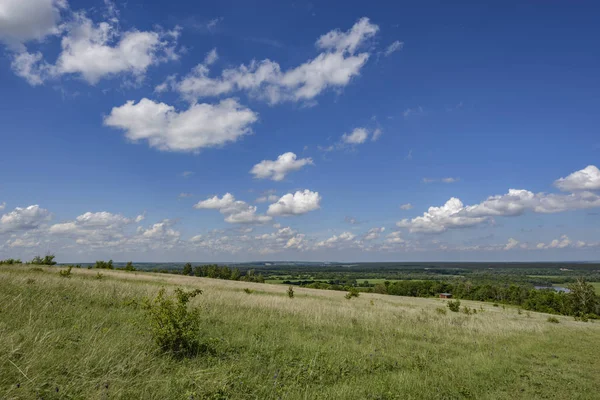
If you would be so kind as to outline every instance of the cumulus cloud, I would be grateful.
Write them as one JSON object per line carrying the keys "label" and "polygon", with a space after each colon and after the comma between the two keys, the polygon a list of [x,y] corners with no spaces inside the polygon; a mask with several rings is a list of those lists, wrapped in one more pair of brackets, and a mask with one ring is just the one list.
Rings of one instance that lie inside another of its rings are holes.
{"label": "cumulus cloud", "polygon": [[226,216],[225,221],[229,223],[265,223],[272,220],[271,216],[257,214],[257,207],[248,205],[246,202],[237,200],[235,198],[232,194],[227,193],[220,198],[217,196],[201,201],[194,205],[194,208],[199,209],[212,209],[217,210],[222,214]]}
{"label": "cumulus cloud", "polygon": [[0,219],[0,233],[10,233],[35,229],[51,218],[50,212],[46,209],[39,207],[39,205],[32,205],[25,208],[17,207],[12,211],[3,215]]}
{"label": "cumulus cloud", "polygon": [[19,238],[15,238],[7,241],[6,245],[11,248],[35,248],[39,246],[40,246],[40,241],[32,237],[23,237]]}
{"label": "cumulus cloud", "polygon": [[21,44],[31,40],[40,40],[49,35],[57,35],[60,31],[61,11],[68,8],[68,4],[66,0],[3,0],[0,4],[0,40],[12,47],[19,47]]}
{"label": "cumulus cloud", "polygon": [[0,211],[4,210],[6,206],[6,202],[2,202],[4,203],[0,203]]}
{"label": "cumulus cloud", "polygon": [[345,231],[339,235],[335,235],[323,241],[317,243],[316,246],[318,248],[334,248],[352,241],[356,236],[350,232]]}
{"label": "cumulus cloud", "polygon": [[405,203],[400,206],[400,209],[405,210],[409,210],[413,208],[413,205],[410,203]]}
{"label": "cumulus cloud", "polygon": [[73,221],[69,221],[52,225],[48,230],[49,234],[59,237],[69,237],[75,239],[76,243],[82,245],[89,245],[98,248],[119,244],[124,244],[126,241],[125,227],[138,223],[144,219],[142,214],[133,218],[129,218],[122,215],[104,211],[102,212],[87,212],[77,217]]}
{"label": "cumulus cloud", "polygon": [[366,18],[362,18],[347,32],[331,31],[317,40],[317,47],[324,51],[315,58],[284,72],[278,63],[267,59],[260,61],[253,60],[250,64],[223,70],[220,76],[214,78],[209,76],[210,71],[206,62],[195,67],[193,71],[178,82],[172,82],[171,87],[190,100],[211,96],[219,96],[236,91],[244,91],[255,97],[266,100],[271,104],[287,101],[310,101],[328,88],[341,88],[347,85],[353,77],[357,77],[369,57],[369,52],[357,53],[358,48],[375,35],[379,28]]}
{"label": "cumulus cloud", "polygon": [[350,134],[346,134],[342,135],[342,142],[348,144],[361,144],[365,142],[368,138],[369,134],[367,130],[364,128],[355,128]]}
{"label": "cumulus cloud", "polygon": [[318,192],[313,192],[309,190],[305,190],[303,191],[297,191],[293,194],[289,193],[281,197],[277,202],[270,205],[267,212],[267,215],[274,216],[287,216],[300,215],[320,208],[321,197]]}
{"label": "cumulus cloud", "polygon": [[380,234],[384,232],[385,231],[385,227],[374,227],[376,228],[371,228],[363,238],[363,240],[368,241],[374,240],[380,237]]}
{"label": "cumulus cloud", "polygon": [[39,85],[48,79],[57,78],[63,75],[72,74],[80,76],[89,83],[93,85],[102,79],[121,74],[126,74],[134,77],[139,82],[143,79],[147,70],[151,66],[179,58],[175,50],[179,31],[144,31],[132,30],[124,32],[119,31],[116,16],[108,22],[95,23],[82,13],[74,13],[71,21],[63,26],[65,31],[61,41],[61,51],[55,64],[51,64],[45,61],[41,53],[29,53],[23,48],[13,55],[12,67],[15,73],[28,81],[31,85]]}
{"label": "cumulus cloud", "polygon": [[276,161],[268,160],[264,160],[257,164],[249,172],[259,179],[270,179],[274,181],[280,181],[284,179],[286,175],[291,172],[296,171],[307,165],[313,165],[313,160],[310,158],[297,159],[296,153],[288,152],[278,156]]}
{"label": "cumulus cloud", "polygon": [[401,50],[403,47],[404,43],[400,41],[395,41],[387,47],[384,53],[384,54],[386,57],[397,51]]}
{"label": "cumulus cloud", "polygon": [[440,233],[452,228],[461,228],[473,226],[481,223],[485,221],[486,217],[472,217],[460,214],[465,208],[460,199],[452,197],[442,207],[431,207],[421,216],[411,220],[403,219],[397,223],[397,227],[407,228],[413,233]]}
{"label": "cumulus cloud", "polygon": [[228,143],[234,142],[244,135],[251,133],[250,125],[258,120],[257,114],[232,99],[226,99],[216,104],[194,104],[184,111],[177,111],[174,107],[164,103],[157,103],[144,97],[137,104],[130,100],[122,106],[113,108],[111,112],[104,120],[104,125],[124,130],[127,138],[132,141],[147,140],[150,146],[163,151],[175,151],[184,152],[197,151],[203,148],[223,146]]}
{"label": "cumulus cloud", "polygon": [[593,165],[590,165],[583,169],[575,172],[566,177],[558,179],[553,183],[556,187],[563,191],[595,190],[600,190],[600,169]]}
{"label": "cumulus cloud", "polygon": [[520,215],[527,211],[538,213],[555,213],[581,209],[600,207],[600,196],[590,192],[579,192],[566,195],[562,194],[534,193],[526,190],[510,189],[507,194],[492,196],[477,205],[466,206],[457,198],[452,198],[440,207],[431,207],[424,214],[411,220],[405,219],[398,222],[397,227],[408,228],[410,232],[431,233],[440,233],[449,229],[471,227],[489,221],[491,217],[502,216],[515,216]]}
{"label": "cumulus cloud", "polygon": [[387,237],[385,241],[387,244],[404,244],[405,240],[401,237],[401,232],[397,231],[391,233],[387,235]]}
{"label": "cumulus cloud", "polygon": [[536,249],[560,249],[564,248],[571,247],[572,243],[568,236],[566,235],[562,235],[559,239],[555,239],[551,241],[552,242],[546,244],[544,243],[538,243],[536,247]]}
{"label": "cumulus cloud", "polygon": [[519,241],[513,238],[509,238],[508,241],[508,243],[504,246],[504,250],[510,250],[515,248],[519,245]]}

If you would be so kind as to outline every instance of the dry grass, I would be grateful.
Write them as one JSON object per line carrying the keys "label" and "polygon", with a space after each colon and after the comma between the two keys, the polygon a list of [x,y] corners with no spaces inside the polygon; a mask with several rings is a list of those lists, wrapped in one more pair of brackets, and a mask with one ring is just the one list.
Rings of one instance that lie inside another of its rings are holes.
{"label": "dry grass", "polygon": [[[295,298],[289,299],[284,286],[137,272],[102,271],[103,279],[95,279],[98,270],[72,269],[72,279],[60,278],[55,266],[37,273],[24,266],[0,267],[0,398],[123,398],[188,398],[299,399],[326,398],[346,399],[441,398],[594,398],[600,390],[600,360],[593,354],[600,354],[600,325],[559,316],[560,324],[548,324],[546,314],[519,312],[514,308],[503,309],[487,303],[461,302],[478,311],[475,315],[448,312],[445,316],[435,311],[446,303],[438,299],[409,298],[362,293],[360,297],[347,300],[342,292],[295,288]],[[191,303],[203,309],[204,333],[214,352],[195,359],[178,361],[165,356],[153,349],[143,312],[135,305],[141,298],[155,295],[161,286],[199,288],[205,292]],[[245,294],[244,287],[254,291]]]}

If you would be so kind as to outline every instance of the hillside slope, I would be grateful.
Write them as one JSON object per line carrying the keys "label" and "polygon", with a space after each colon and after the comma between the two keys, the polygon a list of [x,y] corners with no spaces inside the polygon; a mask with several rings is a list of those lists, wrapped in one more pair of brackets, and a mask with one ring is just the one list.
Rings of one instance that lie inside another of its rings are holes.
{"label": "hillside slope", "polygon": [[[71,279],[58,276],[58,267],[35,269],[28,266],[0,267],[0,399],[134,399],[440,399],[513,399],[518,398],[595,399],[600,391],[600,323],[579,322],[560,316],[558,324],[547,322],[548,315],[492,306],[488,303],[462,302],[478,312],[474,315],[439,311],[448,309],[442,300],[363,294],[348,301],[341,292],[297,288],[295,298],[288,298],[285,286],[249,283],[137,272],[101,271],[103,278],[96,279],[98,270],[74,269]],[[177,360],[159,353],[150,337],[144,312],[139,306],[142,298],[155,295],[162,285],[170,291],[176,287],[202,288],[205,292],[193,300],[192,306],[201,307],[205,338],[211,345],[211,352],[192,359]],[[249,295],[243,288],[254,290]]]}

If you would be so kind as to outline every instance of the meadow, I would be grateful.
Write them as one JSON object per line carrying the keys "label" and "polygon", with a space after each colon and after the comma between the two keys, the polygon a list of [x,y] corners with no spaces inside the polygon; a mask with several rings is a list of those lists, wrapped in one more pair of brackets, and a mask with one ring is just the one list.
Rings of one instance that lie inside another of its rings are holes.
{"label": "meadow", "polygon": [[[449,311],[444,300],[365,293],[347,300],[344,292],[294,287],[294,298],[287,297],[287,286],[223,280],[178,275],[74,268],[69,278],[58,275],[62,267],[0,266],[0,399],[8,399],[438,399],[529,399],[533,398],[572,399],[597,399],[600,392],[600,322],[576,322],[573,317],[553,316],[559,323],[548,322],[549,314],[523,311],[511,306],[497,307],[488,302],[461,301],[462,305],[477,310],[477,314]],[[153,298],[162,286],[170,292],[176,288],[203,289],[203,293],[192,300],[189,307],[199,307],[202,323],[201,335],[209,350],[195,357],[180,359],[161,352],[152,340],[146,315],[141,305],[144,298]]]}

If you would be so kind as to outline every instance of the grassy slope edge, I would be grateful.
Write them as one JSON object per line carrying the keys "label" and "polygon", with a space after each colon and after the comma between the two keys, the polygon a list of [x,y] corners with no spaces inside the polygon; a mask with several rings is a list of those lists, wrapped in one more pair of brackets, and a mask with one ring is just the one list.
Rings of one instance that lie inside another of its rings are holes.
{"label": "grassy slope edge", "polygon": [[[288,298],[285,286],[259,284],[137,272],[102,271],[103,279],[95,279],[98,270],[74,269],[71,278],[60,278],[57,267],[34,270],[26,266],[0,267],[0,398],[5,399],[76,399],[133,398],[156,399],[406,399],[473,398],[482,399],[547,398],[594,399],[600,392],[600,325],[559,316],[560,324],[547,323],[547,314],[519,312],[514,308],[493,307],[490,303],[461,302],[479,311],[476,315],[435,311],[445,303],[441,300],[365,294],[347,301],[341,292],[297,288],[293,299]],[[170,290],[180,286],[205,290],[191,304],[202,308],[205,334],[215,351],[197,358],[180,361],[158,354],[150,338],[139,302],[145,296],[154,296],[162,285]],[[243,288],[254,289],[252,294],[244,293]]]}

